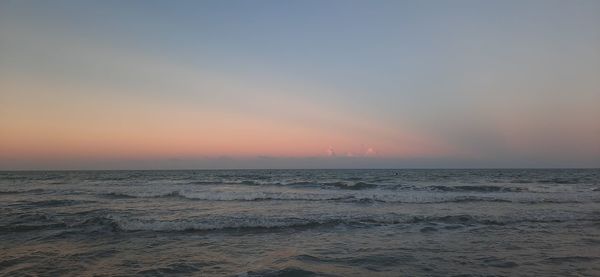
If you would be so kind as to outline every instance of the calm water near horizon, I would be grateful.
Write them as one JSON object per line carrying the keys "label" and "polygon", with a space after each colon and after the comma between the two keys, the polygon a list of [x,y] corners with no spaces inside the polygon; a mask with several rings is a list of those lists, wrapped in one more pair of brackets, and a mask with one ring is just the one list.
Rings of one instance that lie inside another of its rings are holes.
{"label": "calm water near horizon", "polygon": [[600,169],[539,169],[407,170],[241,170],[0,172],[0,276],[157,276],[168,275],[197,276],[600,276]]}

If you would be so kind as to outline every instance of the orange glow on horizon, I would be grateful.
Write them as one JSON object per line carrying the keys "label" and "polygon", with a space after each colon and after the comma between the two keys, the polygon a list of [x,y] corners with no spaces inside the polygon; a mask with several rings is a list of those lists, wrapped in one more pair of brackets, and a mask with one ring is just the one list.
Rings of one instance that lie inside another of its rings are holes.
{"label": "orange glow on horizon", "polygon": [[[4,158],[37,159],[68,158],[89,158],[93,159],[114,158],[144,159],[190,157],[217,157],[221,156],[242,157],[262,156],[283,157],[312,157],[327,156],[327,150],[331,145],[339,156],[411,157],[446,154],[450,151],[446,148],[441,147],[428,138],[407,132],[403,133],[361,118],[348,118],[337,112],[295,99],[288,103],[282,98],[279,105],[296,105],[296,110],[311,111],[309,115],[298,114],[293,117],[304,116],[302,120],[257,115],[233,110],[220,110],[175,106],[156,100],[148,99],[141,105],[132,105],[135,99],[123,99],[117,91],[93,89],[61,84],[5,81],[2,86],[5,91],[13,91],[3,99],[5,103],[12,103],[3,107],[4,116],[0,120],[0,131],[3,135],[0,141],[0,155]],[[82,90],[93,90],[94,98],[87,98],[77,93]],[[282,113],[287,110],[276,107]]]}

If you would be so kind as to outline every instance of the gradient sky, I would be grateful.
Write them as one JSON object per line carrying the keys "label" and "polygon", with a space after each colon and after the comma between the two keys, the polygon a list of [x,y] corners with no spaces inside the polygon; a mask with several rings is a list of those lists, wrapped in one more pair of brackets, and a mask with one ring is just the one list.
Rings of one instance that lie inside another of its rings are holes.
{"label": "gradient sky", "polygon": [[171,1],[18,1],[0,0],[0,169],[275,168],[503,167],[600,167],[600,1]]}

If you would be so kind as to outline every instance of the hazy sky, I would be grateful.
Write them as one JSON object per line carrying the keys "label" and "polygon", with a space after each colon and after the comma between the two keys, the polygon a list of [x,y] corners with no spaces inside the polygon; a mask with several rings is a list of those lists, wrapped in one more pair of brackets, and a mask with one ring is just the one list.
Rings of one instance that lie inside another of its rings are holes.
{"label": "hazy sky", "polygon": [[600,167],[600,1],[285,1],[18,1],[0,0],[0,169],[183,168],[497,167]]}

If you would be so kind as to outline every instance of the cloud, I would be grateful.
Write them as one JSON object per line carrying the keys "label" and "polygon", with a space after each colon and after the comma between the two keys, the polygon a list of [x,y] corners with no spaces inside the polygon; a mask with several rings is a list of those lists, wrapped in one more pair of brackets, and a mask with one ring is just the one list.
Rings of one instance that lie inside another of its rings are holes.
{"label": "cloud", "polygon": [[332,146],[329,146],[329,147],[326,152],[328,157],[335,157],[336,155],[336,154]]}
{"label": "cloud", "polygon": [[377,155],[377,151],[374,148],[370,147],[365,151],[365,156],[375,156]]}

